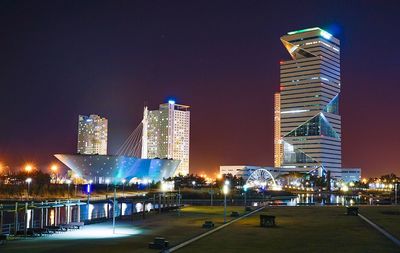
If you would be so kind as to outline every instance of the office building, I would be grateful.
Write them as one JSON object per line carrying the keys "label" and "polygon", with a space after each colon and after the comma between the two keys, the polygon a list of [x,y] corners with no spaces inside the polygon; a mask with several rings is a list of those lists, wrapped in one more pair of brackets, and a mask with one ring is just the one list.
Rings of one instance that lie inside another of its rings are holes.
{"label": "office building", "polygon": [[164,158],[177,160],[181,161],[174,175],[185,175],[189,174],[189,158],[190,136],[190,115],[189,106],[176,104],[172,99],[167,103],[161,104],[158,110],[149,110],[145,106],[143,119],[142,150],[142,158]]}
{"label": "office building", "polygon": [[107,147],[108,125],[108,120],[97,115],[93,115],[87,116],[79,115],[78,130],[78,137],[77,154],[92,154],[107,155]]}
{"label": "office building", "polygon": [[290,32],[280,38],[292,59],[280,61],[280,92],[275,97],[275,167],[291,168],[301,171],[309,171],[318,170],[320,174],[329,170],[341,170],[341,118],[339,112],[339,98],[341,89],[340,74],[340,41],[327,32],[317,27]]}

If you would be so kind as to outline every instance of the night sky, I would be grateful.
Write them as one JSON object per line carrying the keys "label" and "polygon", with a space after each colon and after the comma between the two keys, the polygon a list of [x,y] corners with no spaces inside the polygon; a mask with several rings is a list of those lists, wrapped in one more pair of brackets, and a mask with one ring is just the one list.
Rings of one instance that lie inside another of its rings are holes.
{"label": "night sky", "polygon": [[279,88],[279,61],[290,59],[279,38],[289,31],[318,26],[326,30],[341,40],[341,55],[342,91],[341,98],[343,167],[362,167],[364,176],[374,176],[391,172],[400,173],[400,113],[400,52],[398,44],[400,40],[400,4],[392,1],[280,1],[205,1],[4,1],[0,2],[0,95],[1,120],[0,129],[0,161],[15,168],[30,161],[43,168],[55,160],[51,154],[76,152],[78,114],[99,114],[109,119],[109,153],[115,153],[118,148],[141,121],[144,103],[155,109],[170,97],[175,97],[178,103],[191,105],[191,172],[217,172],[219,165],[273,165],[273,95]]}

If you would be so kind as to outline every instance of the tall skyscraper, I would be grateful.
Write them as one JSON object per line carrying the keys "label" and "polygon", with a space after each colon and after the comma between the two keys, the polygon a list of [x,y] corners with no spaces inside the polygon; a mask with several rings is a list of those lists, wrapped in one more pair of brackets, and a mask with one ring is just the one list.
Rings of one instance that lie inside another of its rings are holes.
{"label": "tall skyscraper", "polygon": [[[279,159],[282,155],[280,167],[295,168],[305,171],[310,171],[317,168],[336,171],[341,168],[341,118],[339,114],[339,97],[341,85],[340,80],[340,41],[327,32],[317,27],[290,32],[280,38],[292,59],[280,62],[280,94],[275,96],[275,145],[282,143],[283,149],[275,146],[275,164],[279,165]],[[277,119],[278,110],[281,118]]]}
{"label": "tall skyscraper", "polygon": [[149,110],[145,106],[143,120],[142,149],[142,158],[164,158],[180,160],[181,161],[174,175],[180,174],[185,175],[189,174],[189,161],[190,127],[190,115],[189,106],[175,104],[175,101],[171,100],[167,103],[160,105],[158,110]]}
{"label": "tall skyscraper", "polygon": [[107,147],[108,125],[108,120],[97,115],[83,116],[85,115],[79,115],[78,132],[78,139],[77,152],[80,154],[92,154],[107,155]]}
{"label": "tall skyscraper", "polygon": [[280,121],[281,117],[280,104],[280,93],[275,93],[274,100],[274,166],[276,167],[280,167],[282,163],[283,153],[283,147],[281,137],[281,125]]}

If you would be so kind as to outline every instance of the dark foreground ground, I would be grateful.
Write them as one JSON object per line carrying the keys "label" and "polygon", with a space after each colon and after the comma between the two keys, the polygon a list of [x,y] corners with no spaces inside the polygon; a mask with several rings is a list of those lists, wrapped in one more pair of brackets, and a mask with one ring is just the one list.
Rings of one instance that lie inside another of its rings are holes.
{"label": "dark foreground ground", "polygon": [[[263,211],[243,219],[178,251],[191,253],[202,252],[301,252],[374,252],[400,252],[398,247],[356,216],[346,216],[344,207],[267,207]],[[188,207],[183,209],[180,216],[175,212],[158,215],[148,215],[145,220],[137,217],[135,221],[127,220],[117,222],[116,234],[112,233],[111,223],[106,223],[90,225],[80,230],[39,238],[22,239],[11,241],[5,246],[0,246],[0,252],[20,253],[53,252],[85,253],[92,252],[100,253],[151,252],[160,252],[156,250],[148,250],[148,243],[158,236],[164,236],[173,246],[205,231],[201,226],[205,220],[213,220],[217,226],[223,223],[223,209],[219,207]],[[400,207],[361,207],[360,212],[399,238],[400,234]],[[278,227],[274,228],[260,228],[259,223],[259,214],[266,214],[275,215]],[[229,207],[228,212],[237,211],[244,213],[242,207]]]}

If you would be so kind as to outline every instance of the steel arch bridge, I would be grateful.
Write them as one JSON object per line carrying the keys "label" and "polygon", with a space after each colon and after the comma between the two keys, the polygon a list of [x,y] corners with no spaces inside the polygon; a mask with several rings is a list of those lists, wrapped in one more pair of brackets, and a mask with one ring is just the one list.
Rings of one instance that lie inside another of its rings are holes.
{"label": "steel arch bridge", "polygon": [[266,189],[264,188],[269,188],[273,190],[277,190],[281,188],[280,186],[276,184],[275,178],[273,176],[268,170],[264,169],[258,169],[251,173],[251,174],[247,180],[245,186],[245,188],[261,188]]}

